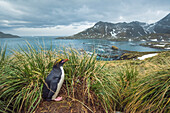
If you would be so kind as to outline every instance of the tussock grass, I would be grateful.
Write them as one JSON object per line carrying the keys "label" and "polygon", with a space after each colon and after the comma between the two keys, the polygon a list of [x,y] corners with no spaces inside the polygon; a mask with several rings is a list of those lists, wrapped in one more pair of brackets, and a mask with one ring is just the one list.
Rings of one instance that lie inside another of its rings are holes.
{"label": "tussock grass", "polygon": [[26,111],[27,112],[33,112],[33,111],[40,102],[41,100],[41,95],[43,84],[44,79],[48,73],[53,64],[52,57],[50,53],[48,52],[52,52],[50,50],[47,52],[41,49],[41,47],[37,50],[29,44],[27,44],[27,48],[25,49],[19,47],[19,50],[12,50],[13,54],[8,63],[10,63],[6,69],[4,70],[4,74],[1,75],[1,79],[0,84],[1,89],[0,94],[1,92],[0,98],[1,98],[8,103],[5,109],[10,107],[11,105],[13,111],[18,112]]}
{"label": "tussock grass", "polygon": [[136,88],[133,92],[133,95],[131,95],[131,103],[130,101],[128,105],[127,103],[126,111],[129,112],[160,112],[158,113],[168,112],[170,103],[169,105],[170,86],[170,71],[168,70],[160,70],[160,71],[155,74],[154,74],[150,76],[144,77],[143,79],[139,80],[139,82]]}
{"label": "tussock grass", "polygon": [[[106,67],[109,71],[108,70],[109,75],[105,76],[105,82],[104,82],[108,88],[105,88],[109,94],[107,94],[108,102],[108,107],[112,110],[117,110],[129,113],[130,112],[168,112],[168,111],[170,104],[169,97],[168,97],[170,90],[170,82],[169,78],[170,74],[170,61],[169,63],[170,56],[170,52],[162,52],[157,56],[147,59],[143,61],[134,61],[130,60],[126,61],[116,61],[106,62]],[[99,61],[102,63],[104,62]],[[103,95],[106,96],[106,94]]]}
{"label": "tussock grass", "polygon": [[[52,69],[53,64],[56,59],[61,58],[67,58],[70,60],[65,65],[65,74],[66,72],[65,81],[65,86],[67,89],[67,93],[68,97],[75,100],[82,99],[78,101],[83,104],[91,111],[93,111],[84,104],[94,104],[93,99],[94,95],[91,91],[91,86],[95,80],[94,81],[94,76],[97,76],[101,71],[103,67],[96,65],[96,56],[93,55],[89,57],[87,54],[81,56],[76,50],[70,49],[65,49],[57,51],[52,51],[52,47],[48,50],[44,50],[42,46],[36,47],[36,48],[28,43],[26,48],[19,47],[17,50],[12,50],[12,54],[9,59],[9,63],[8,67],[0,77],[1,77],[0,86],[1,90],[0,91],[0,96],[1,100],[7,102],[5,109],[12,108],[12,112],[33,112],[42,99],[41,94],[42,96],[42,91],[43,83],[45,79],[48,74]],[[95,108],[92,109],[95,111]]]}
{"label": "tussock grass", "polygon": [[[6,68],[5,64],[6,66],[7,64],[6,65],[7,60],[7,56],[5,55],[7,47],[6,45],[4,49],[1,45],[0,48],[0,78],[2,76],[4,72],[3,73],[4,68]],[[0,97],[0,112],[4,113],[11,112],[11,111],[8,107],[7,109],[5,105],[7,105],[7,102],[3,100],[2,101]],[[0,86],[0,90],[2,88],[1,84]]]}
{"label": "tussock grass", "polygon": [[18,47],[18,50],[11,50],[12,53],[9,57],[5,56],[6,49],[0,49],[0,107],[1,105],[0,112],[26,112],[30,113],[34,111],[42,100],[42,89],[45,78],[49,74],[56,59],[60,58],[64,59],[67,58],[70,60],[64,64],[65,76],[65,81],[63,86],[66,90],[67,97],[73,100],[78,102],[88,109],[91,112],[97,112],[98,108],[101,108],[102,112],[112,112],[116,111],[133,112],[168,112],[169,102],[169,80],[170,76],[169,69],[170,65],[169,58],[169,52],[160,53],[157,57],[150,58],[144,61],[115,61],[105,62],[97,61],[95,54],[90,56],[86,54],[81,54],[76,50],[69,48],[67,48],[52,50],[52,47],[48,49],[43,49],[42,45],[37,45],[37,47],[34,47],[28,43],[26,48]]}
{"label": "tussock grass", "polygon": [[[170,60],[169,62],[170,56],[170,52],[162,52],[164,53],[160,53],[158,56],[150,58],[146,60],[141,64],[139,66],[140,70],[142,66],[143,67],[147,67],[145,70],[147,75],[143,75],[135,84],[134,90],[133,90],[130,99],[131,97],[131,101],[127,104],[126,109],[127,112],[158,112],[160,113],[169,112],[170,100],[169,96],[170,94]],[[142,75],[143,69],[141,73],[140,71],[140,75]]]}
{"label": "tussock grass", "polygon": [[[127,64],[117,68],[117,73],[116,71],[112,71],[115,72],[111,74],[107,74],[107,69],[105,70],[105,74],[98,78],[98,79],[97,83],[93,85],[95,92],[102,101],[103,107],[105,107],[105,111],[108,112],[113,112],[117,110],[118,111],[124,111],[125,106],[129,99],[129,91],[132,87],[132,85],[137,79],[138,72],[135,66],[127,65]],[[100,89],[99,87],[100,85]]]}

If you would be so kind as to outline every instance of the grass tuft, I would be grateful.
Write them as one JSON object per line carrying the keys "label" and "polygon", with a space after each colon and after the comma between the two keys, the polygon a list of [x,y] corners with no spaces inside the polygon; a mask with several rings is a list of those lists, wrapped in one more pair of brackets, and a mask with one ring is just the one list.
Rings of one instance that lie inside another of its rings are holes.
{"label": "grass tuft", "polygon": [[145,111],[152,112],[157,112],[161,113],[168,112],[170,103],[169,104],[170,86],[170,71],[168,70],[161,70],[156,73],[156,74],[149,76],[145,77],[139,81],[139,83],[135,90],[131,96],[132,100],[127,106],[127,112],[147,112]]}
{"label": "grass tuft", "polygon": [[19,46],[18,50],[12,50],[12,56],[9,61],[9,67],[4,70],[5,74],[1,75],[0,87],[1,88],[0,95],[1,93],[0,98],[7,102],[6,108],[5,109],[10,107],[11,106],[12,106],[12,110],[16,112],[23,112],[21,111],[29,112],[33,112],[42,99],[41,95],[43,84],[44,79],[47,75],[48,74],[53,63],[52,59],[51,50],[46,51],[41,49],[41,47],[37,50],[28,43],[26,48],[24,49],[20,47]]}

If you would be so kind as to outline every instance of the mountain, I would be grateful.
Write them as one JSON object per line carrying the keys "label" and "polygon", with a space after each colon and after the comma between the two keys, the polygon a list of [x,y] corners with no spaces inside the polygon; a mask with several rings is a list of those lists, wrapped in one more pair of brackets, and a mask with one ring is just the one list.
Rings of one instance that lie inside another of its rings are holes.
{"label": "mountain", "polygon": [[170,12],[168,15],[156,23],[154,27],[154,31],[157,33],[163,33],[170,34]]}
{"label": "mountain", "polygon": [[117,41],[127,41],[132,40],[136,41],[141,40],[147,40],[154,39],[156,35],[156,40],[157,38],[160,40],[170,40],[170,12],[169,14],[159,21],[155,23],[151,24],[149,24],[142,22],[135,21],[128,23],[125,22],[121,23],[113,23],[98,21],[94,26],[83,31],[72,36],[66,37],[63,38],[81,39],[107,39]]}
{"label": "mountain", "polygon": [[0,32],[0,38],[20,38],[20,37],[16,35],[6,34],[2,32]]}
{"label": "mountain", "polygon": [[74,35],[73,37],[88,38],[100,38],[113,39],[117,40],[123,38],[130,38],[134,37],[133,38],[141,36],[148,34],[148,32],[145,32],[142,26],[140,25],[144,23],[141,23],[136,21],[128,23],[124,22],[125,23],[119,23],[115,24],[106,22],[101,22],[101,21],[97,23],[92,27],[86,30]]}

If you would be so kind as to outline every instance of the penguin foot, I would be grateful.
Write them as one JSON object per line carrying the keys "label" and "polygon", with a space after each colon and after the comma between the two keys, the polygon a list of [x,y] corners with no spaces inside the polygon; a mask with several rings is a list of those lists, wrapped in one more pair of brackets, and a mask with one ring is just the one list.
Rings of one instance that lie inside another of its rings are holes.
{"label": "penguin foot", "polygon": [[62,99],[62,97],[57,97],[57,98],[53,100],[55,101],[61,101]]}

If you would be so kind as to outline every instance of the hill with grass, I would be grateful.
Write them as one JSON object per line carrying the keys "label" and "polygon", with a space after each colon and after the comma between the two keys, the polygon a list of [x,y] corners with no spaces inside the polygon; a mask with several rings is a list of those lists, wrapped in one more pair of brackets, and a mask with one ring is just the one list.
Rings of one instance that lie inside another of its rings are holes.
{"label": "hill with grass", "polygon": [[0,38],[21,38],[19,36],[10,34],[6,34],[2,32],[0,32]]}
{"label": "hill with grass", "polygon": [[[81,54],[75,50],[70,48],[64,48],[63,50],[53,51],[52,52],[52,48],[46,49],[41,49],[44,47],[40,46],[38,48],[33,46],[28,43],[26,48],[21,48],[20,46],[15,50],[11,50],[12,54],[5,56],[6,48],[0,48],[0,53],[0,112],[14,112],[21,113],[26,112],[31,113],[50,112],[52,113],[67,112],[112,113],[116,111],[125,112],[155,112],[164,113],[168,112],[170,103],[169,101],[170,83],[170,52],[161,52],[156,56],[143,60],[128,60],[106,61],[100,61],[96,60],[95,54],[90,56],[87,54]],[[61,90],[59,96],[63,96],[63,101],[57,102],[52,102],[43,101],[42,96],[42,90],[45,79],[50,72],[56,59],[60,58],[64,59],[67,58],[70,60],[64,65],[65,75],[65,80]]]}

